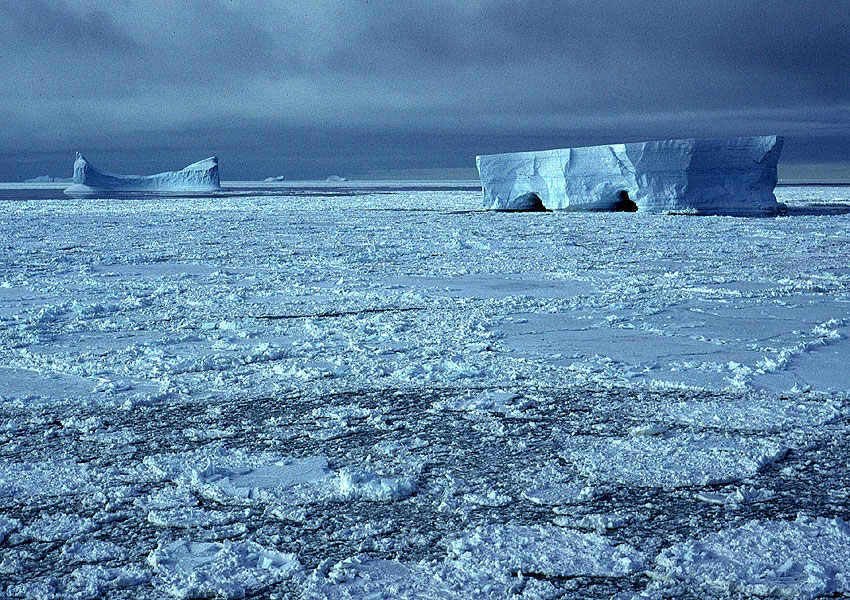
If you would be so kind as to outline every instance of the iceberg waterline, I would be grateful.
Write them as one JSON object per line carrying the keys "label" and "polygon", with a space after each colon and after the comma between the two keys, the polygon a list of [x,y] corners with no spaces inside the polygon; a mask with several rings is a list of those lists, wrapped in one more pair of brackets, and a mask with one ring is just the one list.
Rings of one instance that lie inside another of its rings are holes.
{"label": "iceberg waterline", "polygon": [[198,192],[211,191],[220,189],[220,183],[217,157],[213,156],[191,164],[178,171],[169,171],[147,176],[137,175],[122,175],[109,173],[99,170],[86,160],[82,154],[77,152],[74,167],[73,184],[65,190],[65,194],[83,194],[101,191],[193,191]]}
{"label": "iceberg waterline", "polygon": [[483,188],[483,204],[486,209],[506,210],[572,209],[577,210],[637,210],[649,212],[678,212],[702,214],[774,214],[781,208],[773,193],[777,180],[777,166],[784,138],[772,135],[708,140],[690,139],[654,141],[478,156],[476,160]]}

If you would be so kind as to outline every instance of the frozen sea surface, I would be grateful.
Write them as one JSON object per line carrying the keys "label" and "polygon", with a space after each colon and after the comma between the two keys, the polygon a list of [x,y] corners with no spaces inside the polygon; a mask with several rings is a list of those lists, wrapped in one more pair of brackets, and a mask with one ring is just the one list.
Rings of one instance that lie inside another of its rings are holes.
{"label": "frozen sea surface", "polygon": [[506,214],[480,211],[475,185],[347,182],[341,184],[230,186],[213,195],[67,198],[59,190],[0,185],[0,598],[268,597],[273,598],[614,598],[839,597],[850,595],[850,529],[850,206],[850,187],[779,187],[790,214],[779,218],[688,217],[640,214]]}

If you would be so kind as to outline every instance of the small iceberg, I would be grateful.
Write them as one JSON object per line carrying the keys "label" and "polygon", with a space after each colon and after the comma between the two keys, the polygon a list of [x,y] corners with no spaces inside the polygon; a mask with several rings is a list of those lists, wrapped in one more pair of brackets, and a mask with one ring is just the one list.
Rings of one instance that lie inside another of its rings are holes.
{"label": "small iceberg", "polygon": [[103,172],[89,163],[78,151],[74,165],[73,185],[66,189],[65,193],[71,195],[82,195],[107,191],[135,192],[139,191],[150,192],[201,192],[219,190],[220,185],[217,156],[210,157],[192,164],[179,171],[171,171],[147,176],[135,175],[120,175]]}

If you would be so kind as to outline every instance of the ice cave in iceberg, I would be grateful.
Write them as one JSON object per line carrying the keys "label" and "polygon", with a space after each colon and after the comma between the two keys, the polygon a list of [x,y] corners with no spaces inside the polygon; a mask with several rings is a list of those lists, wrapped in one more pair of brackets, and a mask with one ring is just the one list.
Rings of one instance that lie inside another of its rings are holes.
{"label": "ice cave in iceberg", "polygon": [[64,191],[68,195],[115,191],[182,192],[202,192],[220,189],[218,159],[214,156],[191,164],[179,171],[171,171],[147,176],[133,175],[120,175],[103,172],[91,165],[79,151],[74,164],[73,184]]}
{"label": "ice cave in iceberg", "polygon": [[783,143],[783,137],[773,135],[719,139],[685,139],[631,143],[478,156],[476,160],[483,188],[483,205],[490,210],[614,210],[715,215],[747,215],[776,214],[782,205],[777,202],[773,192],[777,182],[777,166]]}

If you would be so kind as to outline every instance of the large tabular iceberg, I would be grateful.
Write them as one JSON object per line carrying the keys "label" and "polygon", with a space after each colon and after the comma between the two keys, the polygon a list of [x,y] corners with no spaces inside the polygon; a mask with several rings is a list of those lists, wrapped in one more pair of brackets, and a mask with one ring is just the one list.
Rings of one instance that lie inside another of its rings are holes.
{"label": "large tabular iceberg", "polygon": [[99,170],[92,165],[78,151],[74,165],[73,185],[65,190],[65,194],[84,194],[105,191],[191,192],[202,192],[220,189],[218,159],[214,156],[194,163],[179,171],[171,171],[148,176],[111,174]]}
{"label": "large tabular iceberg", "polygon": [[775,135],[707,140],[689,139],[641,142],[541,151],[478,156],[476,160],[483,187],[485,208],[496,210],[570,209],[575,210],[633,210],[660,212],[737,215],[774,214],[780,207],[773,193],[777,180],[777,165],[784,139]]}

